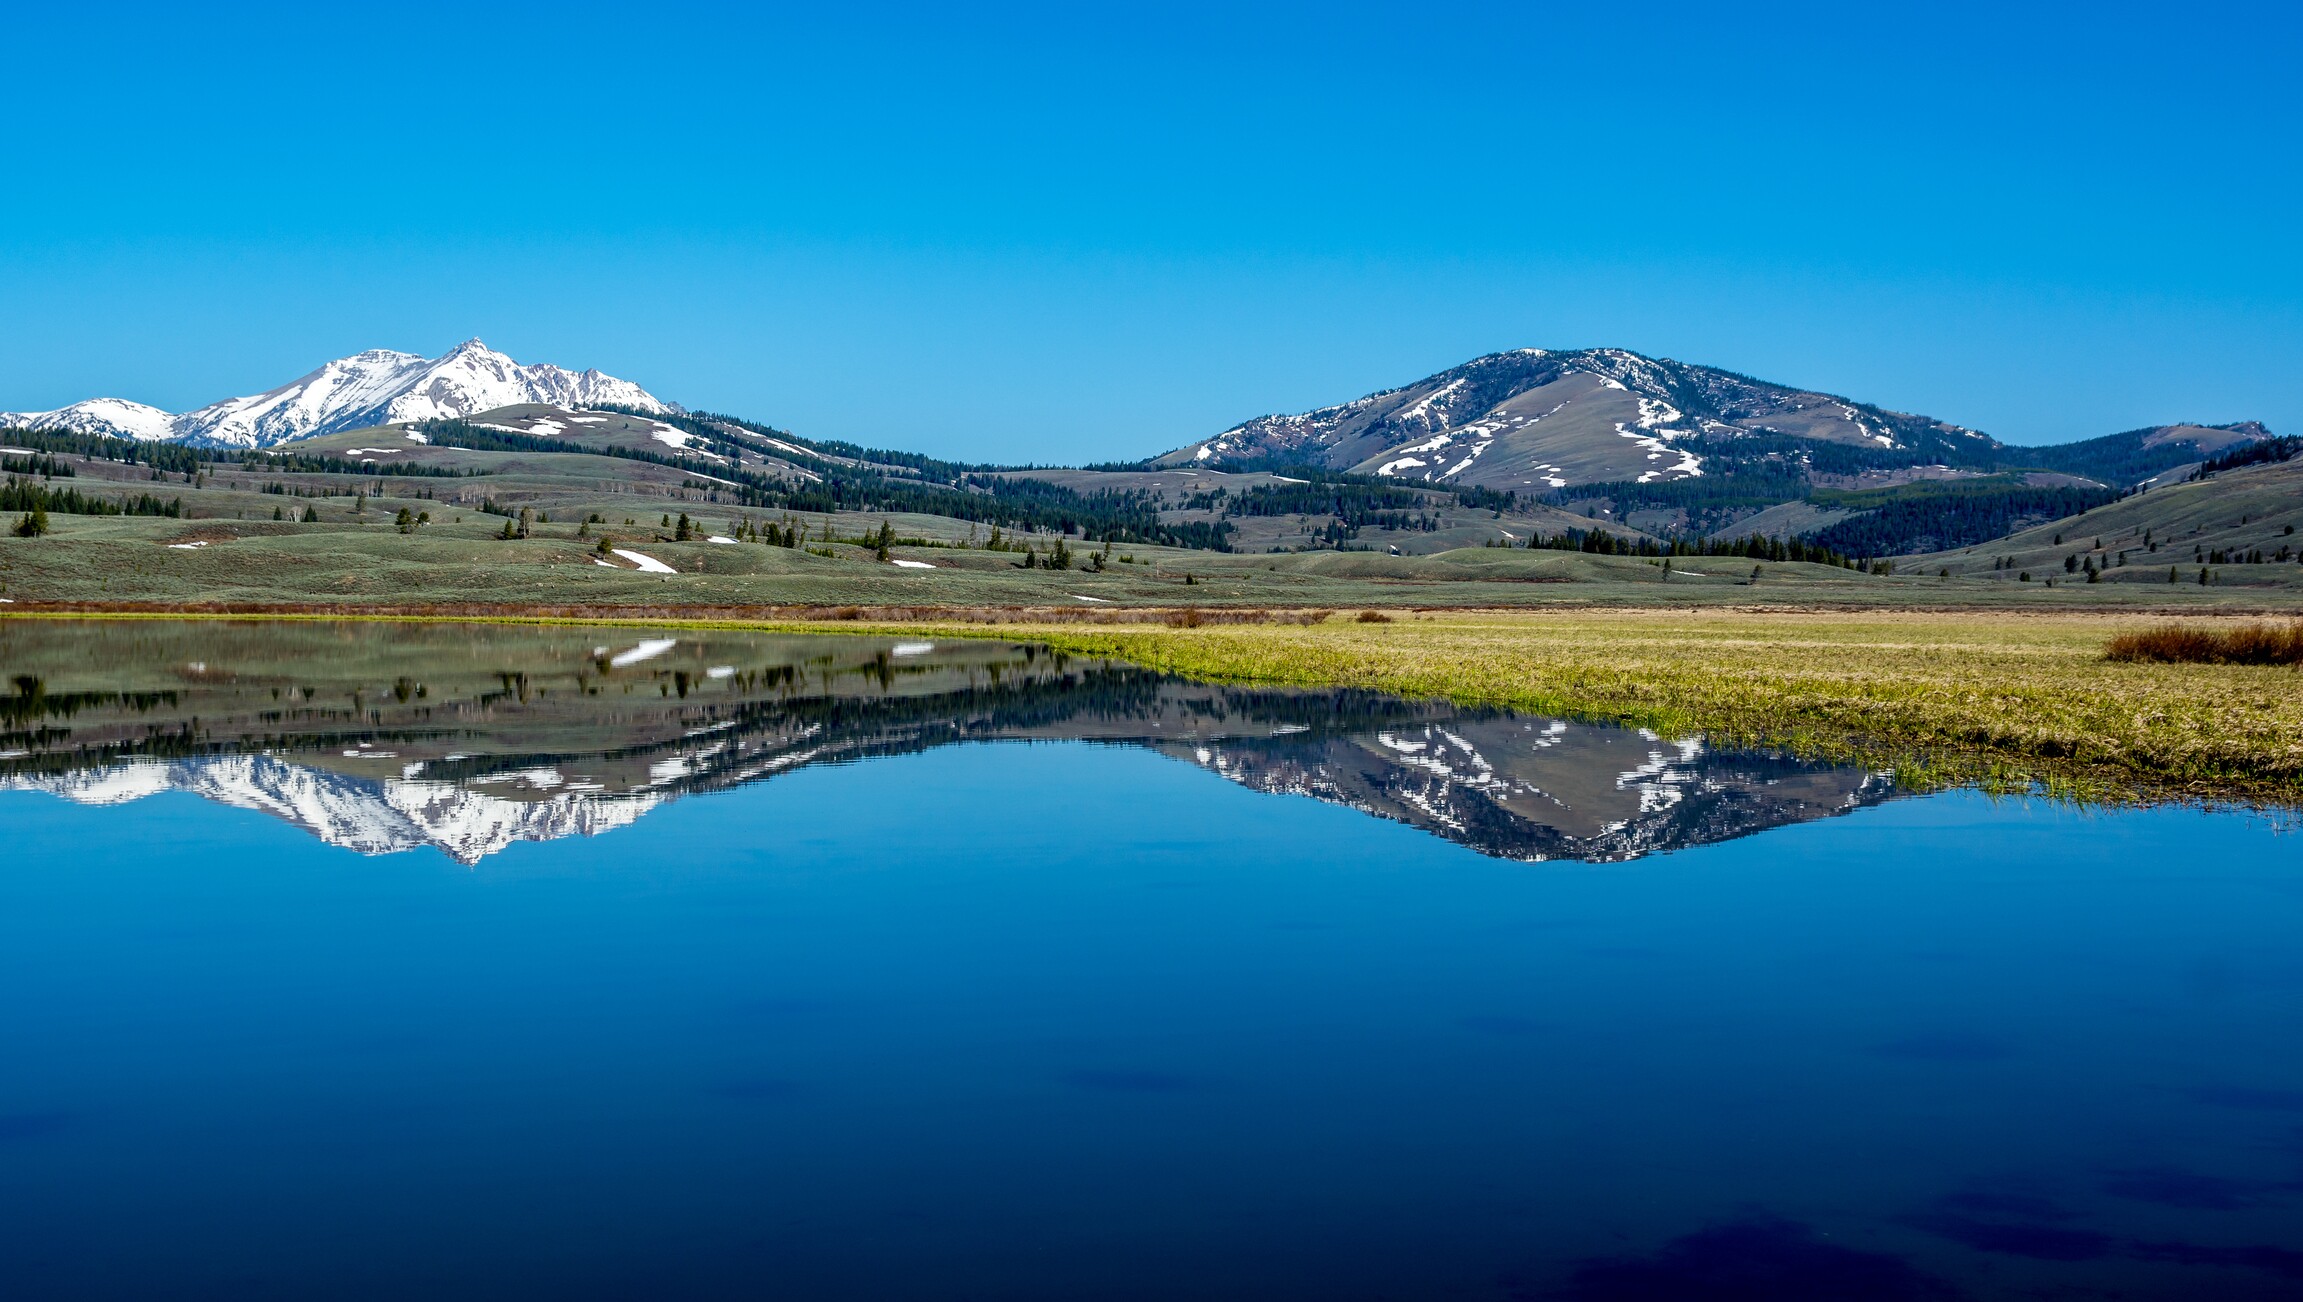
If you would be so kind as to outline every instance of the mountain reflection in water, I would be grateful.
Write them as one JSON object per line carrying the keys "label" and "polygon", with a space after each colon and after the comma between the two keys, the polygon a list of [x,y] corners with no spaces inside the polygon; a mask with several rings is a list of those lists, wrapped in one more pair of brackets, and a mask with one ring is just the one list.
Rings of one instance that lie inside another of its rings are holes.
{"label": "mountain reflection in water", "polygon": [[342,847],[374,855],[431,845],[469,865],[515,842],[610,831],[673,799],[770,778],[793,769],[973,741],[1084,741],[1149,747],[1257,790],[1308,796],[1413,825],[1489,855],[1524,860],[1622,860],[1844,812],[1892,796],[1893,780],[1877,772],[1713,749],[1698,739],[1344,690],[1281,690],[1205,684],[1010,643],[685,630],[369,623],[0,621],[0,789],[39,790],[98,806],[176,790],[275,815]]}

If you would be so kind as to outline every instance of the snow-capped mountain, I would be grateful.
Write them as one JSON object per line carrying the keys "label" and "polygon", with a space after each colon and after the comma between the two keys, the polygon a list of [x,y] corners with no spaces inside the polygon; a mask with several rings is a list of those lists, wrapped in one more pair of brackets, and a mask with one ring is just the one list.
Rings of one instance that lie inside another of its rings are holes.
{"label": "snow-capped mountain", "polygon": [[660,412],[672,409],[636,384],[592,370],[574,372],[551,364],[522,365],[473,338],[437,359],[388,350],[370,350],[332,361],[293,382],[254,396],[230,398],[175,416],[146,405],[109,398],[92,399],[50,412],[0,413],[0,424],[224,447],[263,447],[300,438],[374,425],[467,415],[514,404],[541,403],[564,407],[619,405]]}
{"label": "snow-capped mountain", "polygon": [[41,413],[0,413],[0,425],[60,430],[76,433],[150,440],[172,439],[174,416],[158,408],[121,399],[98,398],[83,401],[54,411]]}
{"label": "snow-capped mountain", "polygon": [[1597,481],[1697,478],[1704,473],[1703,457],[1688,445],[1698,438],[1776,435],[1929,457],[1998,445],[1974,430],[1717,370],[1615,349],[1565,350],[1522,349],[1483,357],[1401,388],[1301,414],[1259,417],[1159,459],[1158,465],[1236,465],[1287,461],[1386,477],[1535,491]]}

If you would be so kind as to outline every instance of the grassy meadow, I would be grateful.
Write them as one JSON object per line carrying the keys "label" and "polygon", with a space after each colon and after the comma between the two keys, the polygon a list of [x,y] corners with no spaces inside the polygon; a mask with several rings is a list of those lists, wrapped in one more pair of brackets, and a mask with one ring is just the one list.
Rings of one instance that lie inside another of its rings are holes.
{"label": "grassy meadow", "polygon": [[[454,605],[504,607],[925,607],[1274,606],[1332,608],[1752,607],[2223,611],[2303,611],[2303,565],[2276,566],[2278,583],[2201,587],[2195,584],[2020,585],[1981,574],[1867,574],[1828,566],[1724,557],[1675,559],[1670,567],[1638,557],[1474,547],[1418,557],[1349,552],[1250,554],[1120,545],[1090,567],[1097,548],[1072,539],[1072,569],[1022,568],[1019,552],[985,549],[963,523],[932,515],[780,515],[808,533],[807,547],[669,540],[663,515],[694,511],[701,533],[732,537],[746,517],[732,508],[673,503],[582,502],[556,508],[523,539],[502,539],[503,517],[418,498],[371,498],[357,515],[348,498],[325,502],[326,519],[312,523],[267,518],[279,500],[247,494],[263,509],[188,519],[53,515],[47,537],[0,536],[0,595],[12,604],[349,609]],[[612,546],[651,556],[677,573],[644,573],[625,557],[596,550],[601,527],[581,523],[593,513],[607,515]],[[886,523],[900,539],[886,561],[855,541]],[[432,512],[433,521],[404,536],[392,523],[399,509]],[[1054,538],[1033,539],[1045,556]]]}

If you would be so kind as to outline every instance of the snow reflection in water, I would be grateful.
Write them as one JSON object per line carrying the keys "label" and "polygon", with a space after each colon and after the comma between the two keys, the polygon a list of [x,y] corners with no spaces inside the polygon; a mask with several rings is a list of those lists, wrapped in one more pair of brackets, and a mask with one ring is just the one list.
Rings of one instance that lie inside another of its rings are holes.
{"label": "snow reflection in water", "polygon": [[[1020,645],[708,632],[602,641],[598,633],[475,626],[315,626],[281,629],[189,622],[135,627],[6,627],[0,646],[15,694],[0,698],[9,731],[0,737],[0,789],[37,789],[96,806],[174,790],[273,815],[362,854],[432,847],[470,865],[516,842],[608,832],[673,799],[761,780],[798,767],[970,742],[1078,740],[1147,747],[1260,791],[1313,797],[1419,827],[1489,854],[1520,859],[1619,860],[1851,810],[1894,794],[1884,774],[1711,749],[1698,739],[1344,691],[1269,690],[1200,684]],[[92,657],[83,644],[90,636],[114,642]]]}

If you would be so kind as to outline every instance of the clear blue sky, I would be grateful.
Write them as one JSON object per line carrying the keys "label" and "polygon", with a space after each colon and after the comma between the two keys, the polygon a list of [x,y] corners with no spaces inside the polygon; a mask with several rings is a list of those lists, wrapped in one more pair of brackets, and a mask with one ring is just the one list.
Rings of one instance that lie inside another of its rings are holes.
{"label": "clear blue sky", "polygon": [[2303,137],[2298,6],[1876,6],[1462,5],[1376,6],[705,8],[666,3],[588,8],[19,6],[0,150],[0,408],[41,408],[104,393],[178,409],[281,382],[332,356],[377,345],[435,354],[474,334],[523,360],[601,367],[677,400],[824,435],[987,459],[1087,460],[1162,451],[1256,414],[1349,399],[1502,347],[1617,344],[1941,416],[2020,442],[2062,441],[2160,421],[2259,418],[2303,432]]}

